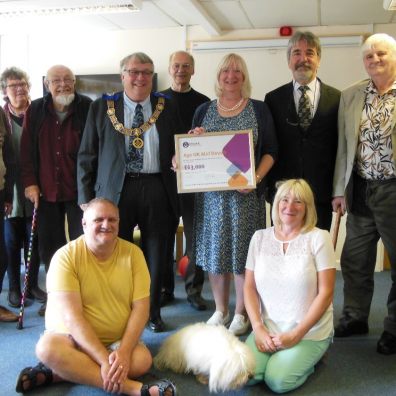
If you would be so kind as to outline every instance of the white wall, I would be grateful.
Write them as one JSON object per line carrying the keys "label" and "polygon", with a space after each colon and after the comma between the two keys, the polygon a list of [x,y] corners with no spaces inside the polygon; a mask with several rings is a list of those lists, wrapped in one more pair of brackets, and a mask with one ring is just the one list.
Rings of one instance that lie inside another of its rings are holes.
{"label": "white wall", "polygon": [[[29,34],[12,34],[0,36],[0,69],[14,65],[26,70],[30,76],[32,84],[31,95],[33,99],[42,96],[42,88],[41,79],[49,67],[55,64],[66,64],[77,74],[86,74],[119,73],[119,60],[130,53],[137,51],[145,52],[153,59],[158,77],[159,90],[167,88],[170,82],[167,70],[169,54],[176,50],[188,48],[193,40],[208,40],[212,39],[203,29],[198,27],[119,31],[102,32],[98,31],[70,34],[69,26],[62,35],[62,26],[57,31],[50,29],[45,33],[33,32]],[[252,97],[262,99],[268,91],[291,80],[291,73],[287,66],[285,50],[245,50],[237,52],[243,55],[247,63],[253,87]],[[359,48],[349,47],[347,48],[324,48],[319,73],[319,77],[326,83],[342,89],[366,76],[362,65]],[[196,61],[196,71],[192,81],[194,88],[213,98],[215,71],[218,63],[225,52],[194,54]],[[305,29],[312,31],[320,36],[375,33],[384,32],[396,37],[396,24],[382,25],[309,27]],[[277,29],[267,29],[265,30],[248,30],[227,32],[217,40],[235,40],[277,37]],[[344,218],[340,229],[337,255],[339,257],[345,235]],[[381,269],[383,250],[380,245],[377,269]]]}
{"label": "white wall", "polygon": [[[266,93],[281,85],[291,81],[291,73],[287,64],[286,53],[286,49],[268,49],[246,50],[245,49],[234,51],[243,56],[247,64],[252,84],[252,97],[258,99],[263,99]],[[356,47],[346,47],[344,48],[323,48],[322,53],[322,58],[318,75],[322,81],[339,89],[342,89],[365,77],[365,73],[361,61],[360,48]],[[193,81],[194,85],[210,97],[214,96],[214,85],[217,66],[223,56],[231,51],[218,51],[216,52],[203,52],[199,53],[193,52],[196,62],[196,76]],[[349,61],[336,61],[341,59]]]}
{"label": "white wall", "polygon": [[10,66],[15,65],[27,71],[30,76],[32,84],[31,94],[33,99],[42,96],[42,89],[41,78],[53,64],[64,64],[71,68],[75,74],[86,74],[119,73],[119,61],[125,56],[133,52],[140,51],[145,52],[153,59],[158,76],[159,85],[160,89],[167,87],[169,83],[167,69],[169,53],[184,47],[185,43],[185,28],[168,28],[170,29],[99,32],[97,31],[74,35],[48,34],[44,36],[40,34],[22,35],[16,37],[12,35],[1,36],[0,64],[1,71]]}

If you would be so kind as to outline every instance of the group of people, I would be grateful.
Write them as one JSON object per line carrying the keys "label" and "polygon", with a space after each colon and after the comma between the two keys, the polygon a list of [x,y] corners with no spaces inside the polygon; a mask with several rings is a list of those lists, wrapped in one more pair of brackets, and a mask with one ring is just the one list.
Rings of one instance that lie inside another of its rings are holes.
{"label": "group of people", "polygon": [[[310,32],[296,32],[289,41],[286,58],[294,80],[266,95],[264,102],[250,98],[251,86],[246,62],[237,54],[227,54],[219,64],[215,84],[216,100],[211,100],[191,88],[190,80],[194,72],[194,58],[184,50],[171,54],[169,68],[173,86],[162,93],[152,93],[153,62],[144,52],[131,54],[119,62],[123,91],[93,101],[74,92],[74,74],[65,66],[55,66],[48,71],[45,81],[50,93],[25,109],[18,166],[9,157],[10,134],[2,132],[4,174],[1,196],[9,213],[12,195],[9,189],[16,175],[8,169],[18,169],[25,196],[39,210],[38,254],[46,266],[48,301],[45,332],[36,347],[39,365],[22,370],[16,387],[20,393],[44,384],[64,380],[96,386],[111,392],[133,395],[176,394],[175,386],[168,379],[145,385],[135,380],[151,366],[150,351],[138,341],[146,323],[154,333],[166,329],[159,309],[174,298],[172,255],[175,230],[181,214],[185,228],[189,261],[186,280],[187,299],[194,308],[201,310],[208,308],[202,296],[203,271],[207,271],[216,307],[207,324],[228,326],[235,335],[245,334],[251,325],[253,331],[246,341],[256,357],[256,372],[250,383],[265,382],[274,392],[287,392],[303,384],[328,348],[333,338],[367,333],[377,242],[381,236],[391,261],[392,286],[388,299],[388,313],[376,351],[383,354],[396,354],[396,247],[392,234],[392,198],[396,192],[394,110],[396,86],[396,40],[385,34],[371,35],[362,46],[363,63],[370,78],[341,92],[323,83],[317,76],[321,55],[320,40]],[[257,189],[177,195],[173,161],[175,133],[199,133],[252,129]],[[342,316],[334,331],[332,302],[335,279],[335,257],[329,234],[333,212],[339,209],[348,214],[341,266],[344,279],[344,303]],[[232,320],[229,308],[231,279],[235,282],[236,304]],[[265,229],[265,199],[272,205],[272,227]],[[141,230],[141,250],[131,244],[135,226]],[[71,242],[65,246],[64,221],[66,214]],[[36,298],[44,297],[34,281],[29,292]],[[23,213],[25,230],[31,219],[31,210]],[[17,92],[29,86],[22,81],[13,83]]]}

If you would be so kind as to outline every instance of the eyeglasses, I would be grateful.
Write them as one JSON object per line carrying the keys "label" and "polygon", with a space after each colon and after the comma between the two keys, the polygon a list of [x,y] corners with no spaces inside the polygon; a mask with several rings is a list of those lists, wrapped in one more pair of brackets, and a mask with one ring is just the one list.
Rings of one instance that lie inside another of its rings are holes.
{"label": "eyeglasses", "polygon": [[6,86],[8,88],[12,90],[16,90],[15,91],[19,88],[25,89],[26,87],[27,89],[28,84],[26,82],[22,82],[20,83],[10,84]]}
{"label": "eyeglasses", "polygon": [[128,69],[124,69],[123,72],[125,72],[129,74],[129,76],[137,78],[140,74],[143,77],[147,78],[153,75],[153,71],[149,70],[142,70]]}
{"label": "eyeglasses", "polygon": [[172,64],[172,69],[175,70],[181,69],[185,70],[190,68],[191,64],[187,63],[181,64],[177,63],[173,63],[175,64]]}
{"label": "eyeglasses", "polygon": [[68,78],[61,79],[59,78],[54,78],[56,79],[48,80],[52,85],[58,86],[62,84],[62,82],[66,85],[72,85],[75,81],[74,79]]}

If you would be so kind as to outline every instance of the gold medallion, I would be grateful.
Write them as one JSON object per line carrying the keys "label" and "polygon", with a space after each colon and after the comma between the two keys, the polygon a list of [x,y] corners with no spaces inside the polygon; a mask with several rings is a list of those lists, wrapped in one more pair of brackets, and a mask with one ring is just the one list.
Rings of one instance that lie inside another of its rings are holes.
{"label": "gold medallion", "polygon": [[137,137],[133,139],[132,144],[136,149],[141,149],[143,147],[144,143],[144,142],[141,138]]}
{"label": "gold medallion", "polygon": [[118,120],[115,114],[114,100],[108,99],[107,102],[108,109],[107,110],[107,114],[115,130],[127,136],[136,136],[132,143],[135,148],[139,148],[143,147],[143,140],[139,137],[141,136],[155,124],[158,118],[163,110],[165,106],[165,100],[163,97],[159,97],[155,110],[149,118],[147,122],[144,123],[138,127],[134,128],[127,128],[120,122]]}

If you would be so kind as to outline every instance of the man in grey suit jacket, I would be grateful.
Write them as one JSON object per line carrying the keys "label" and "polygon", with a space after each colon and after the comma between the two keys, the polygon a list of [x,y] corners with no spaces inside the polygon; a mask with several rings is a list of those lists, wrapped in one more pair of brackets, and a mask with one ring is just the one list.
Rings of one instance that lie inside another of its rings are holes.
{"label": "man in grey suit jacket", "polygon": [[378,240],[380,236],[390,256],[392,284],[387,303],[388,314],[384,321],[384,330],[377,345],[377,352],[384,354],[396,354],[396,240],[395,235],[396,213],[396,127],[395,101],[396,91],[396,40],[385,34],[375,34],[367,39],[362,48],[363,62],[370,79],[358,83],[342,92],[339,111],[339,140],[334,178],[333,209],[341,208],[343,214],[347,209],[346,237],[341,257],[341,265],[344,281],[344,299],[343,314],[335,330],[335,337],[344,337],[356,334],[364,334],[368,332],[368,320],[374,285],[373,275],[375,266]]}
{"label": "man in grey suit jacket", "polygon": [[[293,75],[293,81],[270,92],[266,95],[265,100],[271,111],[275,124],[279,147],[278,158],[267,177],[267,200],[271,203],[276,192],[276,183],[282,179],[303,178],[311,185],[315,195],[315,200],[318,216],[318,227],[330,230],[332,218],[332,210],[331,206],[333,175],[337,144],[337,116],[340,92],[336,89],[325,84],[316,77],[321,57],[321,48],[319,39],[312,32],[296,32],[289,41],[287,52],[288,65]],[[309,111],[307,124],[303,123],[298,113],[303,94],[300,89],[306,89]]]}
{"label": "man in grey suit jacket", "polygon": [[160,297],[162,277],[166,262],[167,240],[170,228],[178,214],[175,173],[171,170],[171,160],[174,153],[174,134],[179,132],[181,128],[177,112],[162,94],[151,94],[154,66],[152,61],[145,53],[134,53],[121,60],[121,75],[124,91],[111,96],[106,96],[95,101],[89,113],[78,157],[78,184],[79,204],[85,204],[96,196],[106,198],[118,205],[120,212],[120,226],[119,237],[131,241],[134,228],[137,224],[141,232],[141,244],[149,269],[151,278],[150,297],[150,315],[149,328],[155,332],[164,331],[164,324],[160,315]]}

